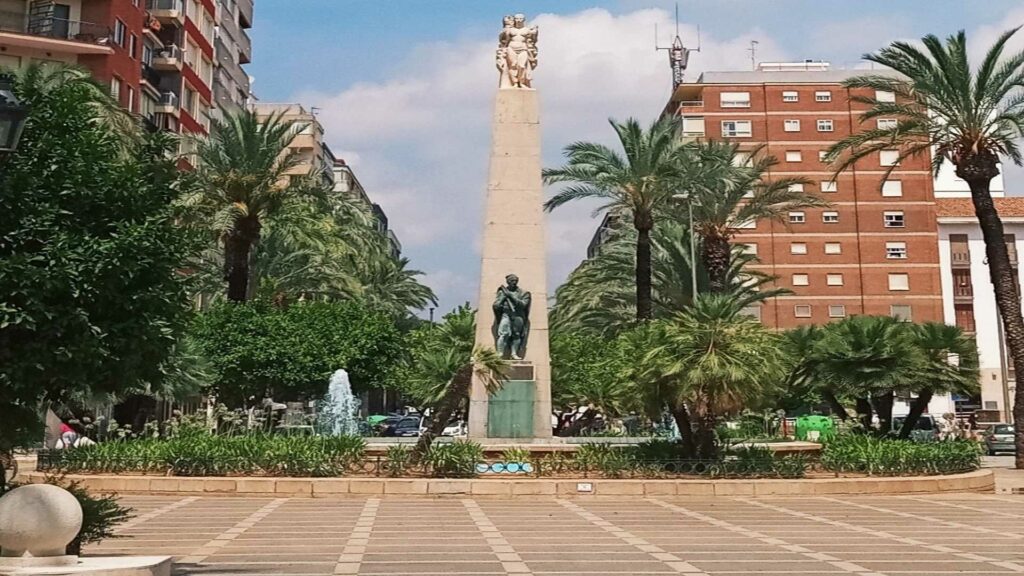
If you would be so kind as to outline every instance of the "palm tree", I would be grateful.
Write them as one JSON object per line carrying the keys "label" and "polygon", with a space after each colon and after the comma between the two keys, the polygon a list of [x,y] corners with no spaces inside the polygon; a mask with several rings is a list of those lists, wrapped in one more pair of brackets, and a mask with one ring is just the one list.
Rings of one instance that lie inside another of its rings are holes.
{"label": "palm tree", "polygon": [[853,316],[825,327],[816,351],[817,373],[826,387],[838,397],[854,398],[858,415],[865,430],[872,430],[873,412],[878,414],[880,426],[879,433],[884,435],[891,431],[894,398],[896,390],[909,390],[922,368],[921,351],[915,344],[912,325],[887,316]]}
{"label": "palm tree", "polygon": [[684,149],[685,158],[678,188],[685,193],[677,196],[677,200],[683,200],[676,212],[680,220],[690,217],[685,211],[691,209],[695,231],[701,239],[701,257],[709,278],[709,287],[712,292],[720,293],[728,290],[728,276],[731,259],[731,241],[742,225],[768,219],[783,222],[791,210],[827,206],[827,202],[818,196],[802,190],[807,181],[800,178],[769,179],[770,171],[779,163],[774,157],[763,153],[763,145],[748,152],[741,152],[737,143],[718,141],[689,143]]}
{"label": "palm tree", "polygon": [[[552,309],[550,319],[553,327],[570,331],[590,332],[605,336],[612,336],[627,326],[636,315],[635,268],[636,233],[633,229],[617,229],[596,256],[582,263],[556,291],[556,305]],[[708,279],[701,260],[691,263],[690,231],[680,223],[665,219],[657,223],[651,233],[652,271],[652,316],[655,320],[669,318],[692,303],[692,274],[696,266],[698,292],[708,292]],[[727,278],[730,293],[744,307],[787,292],[782,289],[766,290],[763,286],[774,279],[745,267],[757,261],[755,256],[745,253],[741,247],[733,247]]]}
{"label": "palm tree", "polygon": [[416,462],[426,453],[435,438],[441,434],[453,416],[466,406],[474,377],[483,384],[489,395],[500,391],[508,364],[495,350],[478,347],[474,348],[475,328],[475,312],[467,306],[461,306],[445,316],[441,324],[422,328],[423,333],[411,355],[408,387],[421,403],[431,408],[431,416],[413,451],[413,458]]}
{"label": "palm tree", "polygon": [[[895,42],[875,53],[864,55],[867,60],[895,70],[901,76],[865,75],[845,81],[847,88],[882,90],[896,94],[896,102],[886,102],[865,96],[853,96],[852,100],[871,106],[861,117],[862,122],[884,117],[897,119],[897,125],[866,130],[843,139],[829,150],[828,158],[836,162],[837,172],[850,168],[859,160],[885,149],[899,149],[899,161],[909,157],[929,157],[935,173],[947,161],[954,165],[956,175],[967,182],[985,243],[990,275],[1009,349],[1015,365],[1024,365],[1024,329],[1015,271],[1011,267],[1002,224],[990,194],[990,183],[999,173],[1000,156],[1005,156],[1020,166],[1024,160],[1017,141],[1024,133],[1024,100],[1019,92],[1024,79],[1024,51],[1003,57],[1006,44],[1019,28],[1003,33],[988,50],[978,67],[972,67],[969,61],[966,36],[963,30],[943,41],[931,34],[922,39],[923,48],[908,42]],[[1016,468],[1024,470],[1024,387],[1017,386],[1013,418],[1016,424]]]}
{"label": "palm tree", "polygon": [[922,353],[924,365],[917,373],[921,382],[917,391],[917,396],[911,403],[909,412],[899,432],[899,438],[909,438],[916,425],[917,421],[927,408],[935,393],[975,394],[979,386],[978,355],[976,342],[958,327],[938,322],[930,322],[914,326],[913,337],[914,344]]}
{"label": "palm tree", "polygon": [[407,268],[410,259],[404,257],[394,258],[381,247],[362,254],[348,256],[348,266],[358,287],[357,297],[362,298],[376,307],[397,316],[408,314],[410,309],[423,309],[429,304],[436,305],[437,299],[432,289],[420,282],[419,277],[423,275],[421,271]]}
{"label": "palm tree", "polygon": [[599,414],[609,417],[615,417],[643,407],[638,402],[638,392],[634,382],[627,378],[620,378],[623,364],[636,360],[620,353],[617,339],[597,337],[585,333],[559,330],[551,332],[551,384],[553,403],[558,409],[583,410],[571,424],[558,430],[559,436],[575,436],[591,425]]}
{"label": "palm tree", "polygon": [[766,329],[755,319],[742,315],[735,300],[726,295],[706,294],[698,297],[693,305],[666,323],[645,359],[659,380],[672,382],[675,387],[674,393],[686,407],[693,432],[698,458],[716,459],[715,427],[720,416],[736,412],[784,379],[787,361],[777,336]]}
{"label": "palm tree", "polygon": [[238,303],[251,297],[250,282],[251,252],[261,237],[264,220],[281,211],[288,203],[306,201],[325,192],[312,179],[288,174],[301,163],[300,152],[288,147],[296,133],[303,127],[300,123],[283,119],[284,112],[276,112],[262,119],[253,110],[227,111],[223,120],[214,120],[210,137],[197,139],[197,153],[199,164],[193,178],[195,188],[185,202],[205,217],[223,245],[223,271],[227,286],[227,298]]}
{"label": "palm tree", "polygon": [[617,134],[622,153],[604,145],[587,142],[575,142],[565,147],[564,152],[568,162],[564,167],[543,169],[545,183],[570,183],[543,205],[548,212],[573,200],[592,198],[605,202],[594,213],[609,212],[631,219],[637,233],[635,266],[636,320],[648,320],[652,318],[652,284],[650,235],[655,222],[655,216],[671,199],[673,181],[677,180],[679,170],[677,133],[678,121],[674,119],[663,119],[654,123],[645,131],[634,118],[623,123],[609,122]]}
{"label": "palm tree", "polygon": [[827,384],[827,373],[823,368],[820,349],[825,329],[814,325],[804,325],[782,333],[784,347],[791,361],[790,370],[785,386],[790,390],[812,390],[817,391],[836,416],[845,421],[849,419],[849,414],[837,396],[835,389]]}

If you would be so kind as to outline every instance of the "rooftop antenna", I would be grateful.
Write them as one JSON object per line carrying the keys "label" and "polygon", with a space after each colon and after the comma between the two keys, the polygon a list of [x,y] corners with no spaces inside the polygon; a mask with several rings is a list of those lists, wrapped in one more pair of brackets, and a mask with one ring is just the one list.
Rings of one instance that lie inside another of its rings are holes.
{"label": "rooftop antenna", "polygon": [[672,70],[673,80],[673,89],[677,88],[683,84],[684,74],[687,68],[690,53],[695,51],[700,52],[700,30],[698,26],[698,45],[696,49],[691,49],[684,46],[679,31],[679,7],[677,2],[675,8],[675,36],[670,46],[663,47],[658,45],[658,30],[657,23],[655,23],[655,46],[657,51],[664,50],[668,52],[670,66]]}
{"label": "rooftop antenna", "polygon": [[756,62],[756,48],[759,43],[757,40],[750,40],[750,46],[747,50],[750,54],[752,70],[756,71],[757,67]]}

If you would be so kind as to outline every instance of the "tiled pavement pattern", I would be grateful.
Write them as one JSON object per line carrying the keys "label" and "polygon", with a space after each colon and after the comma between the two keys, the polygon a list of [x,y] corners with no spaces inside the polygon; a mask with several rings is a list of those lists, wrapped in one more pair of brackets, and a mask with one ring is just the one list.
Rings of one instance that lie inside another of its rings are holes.
{"label": "tiled pavement pattern", "polygon": [[122,501],[136,509],[138,517],[121,530],[128,538],[112,540],[86,549],[89,554],[167,554],[175,556],[178,574],[239,576],[256,575],[404,575],[408,574],[483,575],[633,575],[660,574],[758,576],[820,575],[897,576],[956,574],[1024,574],[1024,496],[958,494],[874,497],[835,497],[584,500],[394,499],[343,499],[125,496]]}

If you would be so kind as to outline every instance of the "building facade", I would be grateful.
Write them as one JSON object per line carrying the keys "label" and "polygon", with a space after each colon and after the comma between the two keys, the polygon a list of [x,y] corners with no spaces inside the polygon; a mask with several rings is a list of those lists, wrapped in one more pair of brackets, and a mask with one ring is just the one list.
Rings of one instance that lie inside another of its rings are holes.
{"label": "building facade", "polygon": [[[975,336],[979,353],[981,395],[976,408],[999,411],[1003,421],[1012,422],[1011,412],[1016,385],[1016,373],[1007,346],[995,300],[985,256],[985,246],[971,200],[967,198],[941,198],[937,202],[940,261],[944,319],[947,324],[954,324]],[[1017,255],[1024,251],[1024,198],[1006,198],[996,197],[995,202],[1004,224],[1006,240],[1012,264],[1017,272],[1018,286],[1022,283]],[[1001,196],[1001,190],[993,194]]]}
{"label": "building facade", "polygon": [[218,28],[214,48],[216,59],[216,66],[213,83],[214,105],[219,110],[242,108],[251,103],[251,80],[244,70],[243,65],[252,62],[252,44],[247,31],[251,29],[254,9],[253,0],[218,0],[218,12],[217,16]]}
{"label": "building facade", "polygon": [[847,90],[841,81],[861,71],[838,71],[823,62],[764,63],[754,72],[706,72],[695,82],[678,85],[664,113],[681,117],[683,138],[724,140],[738,143],[745,151],[758,147],[780,160],[770,176],[808,179],[804,187],[831,202],[828,208],[792,211],[785,222],[764,221],[746,224],[735,239],[760,259],[759,269],[777,278],[775,285],[792,291],[750,310],[767,326],[783,329],[806,324],[820,324],[855,314],[888,315],[915,321],[943,320],[939,266],[935,196],[928,158],[903,160],[883,184],[884,173],[896,163],[897,151],[885,151],[863,160],[834,179],[831,167],[823,161],[825,151],[841,138],[864,128],[859,117],[868,106],[850,101],[853,95],[893,98],[892,94]]}
{"label": "building facade", "polygon": [[112,94],[124,108],[141,115],[155,128],[178,132],[204,134],[208,132],[213,104],[214,48],[217,7],[211,0],[0,0],[0,66],[21,67],[33,62],[60,62],[85,66],[98,81],[109,86]]}
{"label": "building facade", "polygon": [[372,216],[376,231],[386,238],[390,247],[391,255],[396,258],[400,257],[402,247],[394,231],[390,228],[387,216],[382,207],[371,200],[350,166],[342,159],[335,159],[333,169],[334,191],[348,198],[363,210]]}

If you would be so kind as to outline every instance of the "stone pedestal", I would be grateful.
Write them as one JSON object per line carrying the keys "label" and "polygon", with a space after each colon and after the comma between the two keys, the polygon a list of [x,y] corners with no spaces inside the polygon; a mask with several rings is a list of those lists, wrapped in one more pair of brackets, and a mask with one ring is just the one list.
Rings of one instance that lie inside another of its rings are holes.
{"label": "stone pedestal", "polygon": [[[502,89],[497,91],[492,126],[492,143],[484,222],[479,311],[477,317],[476,345],[492,348],[496,345],[491,331],[494,315],[491,305],[499,286],[504,284],[506,274],[516,274],[519,278],[519,286],[532,294],[529,337],[523,361],[510,372],[508,390],[494,396],[497,400],[517,402],[517,407],[504,406],[506,417],[509,410],[532,410],[532,439],[551,438],[550,370],[546,289],[546,257],[541,170],[538,92],[530,89]],[[494,438],[489,431],[497,428],[488,425],[491,398],[479,382],[474,381],[470,398],[469,436],[475,439]],[[532,377],[527,379],[522,376],[528,365]],[[527,400],[533,407],[523,407]]]}

